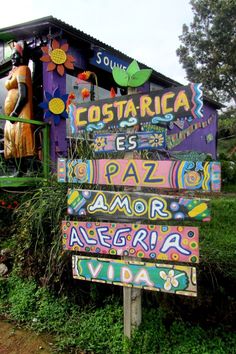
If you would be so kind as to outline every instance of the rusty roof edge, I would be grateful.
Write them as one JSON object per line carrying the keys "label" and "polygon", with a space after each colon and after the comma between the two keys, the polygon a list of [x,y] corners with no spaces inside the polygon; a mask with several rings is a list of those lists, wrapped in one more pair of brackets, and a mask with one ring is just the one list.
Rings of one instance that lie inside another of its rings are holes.
{"label": "rusty roof edge", "polygon": [[[113,54],[117,54],[124,59],[133,61],[131,60],[135,59],[129,56],[109,45],[103,42],[68,24],[63,21],[56,18],[50,15],[45,17],[26,22],[22,23],[12,26],[10,26],[0,29],[0,33],[12,32],[17,29],[18,30],[28,27],[43,25],[53,25],[58,27],[74,37],[79,38],[89,43],[93,42],[94,44],[103,49],[108,50]],[[158,81],[168,85],[178,86],[182,84],[162,74],[151,68],[153,70],[151,78],[156,79]],[[217,109],[223,108],[225,106],[209,97],[203,96],[204,101],[212,105]],[[137,61],[141,68],[150,68],[144,64],[139,61]]]}

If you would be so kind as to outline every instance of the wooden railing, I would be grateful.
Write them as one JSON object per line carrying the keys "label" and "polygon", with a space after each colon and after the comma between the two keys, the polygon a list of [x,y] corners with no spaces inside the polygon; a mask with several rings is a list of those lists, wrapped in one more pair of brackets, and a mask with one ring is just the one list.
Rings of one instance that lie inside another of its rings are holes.
{"label": "wooden railing", "polygon": [[[48,123],[41,122],[39,121],[26,119],[15,117],[11,117],[0,114],[0,121],[7,120],[11,122],[20,122],[28,124],[31,124],[36,126],[41,127],[42,135],[42,159],[40,162],[40,171],[35,171],[35,175],[32,170],[32,174],[20,176],[20,178],[16,173],[16,176],[12,175],[12,176],[7,175],[0,176],[0,187],[16,187],[29,186],[36,185],[40,181],[48,179],[50,171],[50,167],[49,163],[50,159],[50,145],[49,141],[50,137],[49,133],[50,127]],[[4,158],[2,153],[1,158],[2,162],[4,162]]]}

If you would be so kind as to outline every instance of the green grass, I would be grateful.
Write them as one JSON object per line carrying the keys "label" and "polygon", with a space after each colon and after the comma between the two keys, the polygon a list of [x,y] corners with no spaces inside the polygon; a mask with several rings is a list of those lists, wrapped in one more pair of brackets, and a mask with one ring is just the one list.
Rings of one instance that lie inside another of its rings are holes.
{"label": "green grass", "polygon": [[[50,294],[48,290],[37,287],[33,280],[27,281],[12,275],[5,283],[0,282],[0,301],[6,305],[1,309],[13,319],[27,324],[28,328],[40,331],[46,331],[54,334],[55,340],[55,352],[76,353],[84,352],[98,354],[184,354],[216,354],[235,353],[236,343],[236,334],[232,330],[226,329],[220,324],[215,328],[204,327],[185,322],[180,318],[170,321],[169,313],[161,307],[143,308],[143,320],[141,326],[134,332],[131,342],[123,337],[123,308],[113,299],[108,299],[104,306],[95,308],[90,306],[82,308],[72,302],[70,298],[64,297],[59,298]],[[8,300],[3,295],[2,288],[8,296]]]}
{"label": "green grass", "polygon": [[229,276],[236,279],[236,263],[235,261],[236,253],[236,200],[235,195],[231,197],[226,197],[214,198],[211,200],[212,218],[211,222],[207,223],[202,223],[200,226],[200,253],[201,257],[200,261],[211,265],[211,267],[215,267],[222,272],[225,276]]}
{"label": "green grass", "polygon": [[[198,279],[199,295],[197,299],[188,298],[175,295],[146,292],[143,298],[143,321],[141,327],[135,332],[131,342],[123,339],[123,313],[118,288],[114,301],[107,297],[106,286],[95,283],[84,292],[83,284],[78,283],[74,284],[71,278],[71,268],[68,268],[68,255],[61,256],[61,247],[59,231],[60,220],[65,213],[65,189],[55,183],[55,188],[41,187],[25,201],[17,211],[18,223],[14,233],[13,241],[8,241],[14,250],[14,269],[9,278],[0,279],[0,313],[20,322],[37,331],[45,331],[53,333],[56,337],[57,349],[69,353],[79,353],[80,349],[88,353],[159,354],[217,354],[233,353],[236,346],[236,338],[232,320],[235,309],[236,253],[236,199],[234,195],[215,194],[211,199],[212,222],[194,224],[200,228],[200,263],[198,267]],[[49,286],[52,279],[56,285],[53,289],[64,289],[64,295],[58,296],[48,288],[39,286],[40,281]],[[20,279],[19,274],[25,277]],[[97,299],[103,299],[99,303]]]}

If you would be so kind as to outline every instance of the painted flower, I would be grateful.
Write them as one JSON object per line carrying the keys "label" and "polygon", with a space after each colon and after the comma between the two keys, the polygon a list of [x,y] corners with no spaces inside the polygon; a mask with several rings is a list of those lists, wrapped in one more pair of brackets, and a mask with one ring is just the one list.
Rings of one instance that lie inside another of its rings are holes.
{"label": "painted flower", "polygon": [[89,97],[90,96],[90,92],[87,88],[83,88],[81,91],[81,95],[83,99],[84,101],[84,99]]}
{"label": "painted flower", "polygon": [[48,63],[47,70],[48,71],[52,71],[56,68],[59,75],[63,76],[65,71],[65,68],[70,69],[74,69],[74,65],[73,63],[75,60],[73,56],[67,53],[69,47],[68,43],[65,43],[60,46],[60,44],[55,38],[52,42],[52,49],[47,46],[41,47],[41,49],[44,53],[40,60],[44,62]]}
{"label": "painted flower", "polygon": [[164,138],[163,138],[162,134],[155,133],[150,137],[149,142],[149,144],[153,147],[158,147],[163,145]]}
{"label": "painted flower", "polygon": [[77,79],[85,81],[87,81],[90,77],[92,73],[91,71],[85,71],[83,72],[79,74],[78,73]]}
{"label": "painted flower", "polygon": [[96,152],[97,151],[103,150],[103,149],[106,144],[105,138],[103,137],[97,137],[95,140],[94,144],[93,145],[93,146]]}
{"label": "painted flower", "polygon": [[68,117],[66,110],[66,103],[69,95],[67,94],[61,96],[60,93],[59,88],[57,88],[52,95],[48,92],[44,93],[45,97],[45,101],[41,102],[39,105],[41,108],[45,110],[44,117],[46,120],[50,118],[53,118],[55,125],[58,125],[60,123],[60,119],[61,117],[66,118]]}
{"label": "painted flower", "polygon": [[172,268],[168,273],[168,274],[164,271],[160,271],[160,276],[164,281],[165,279],[164,288],[164,289],[168,291],[172,289],[171,288],[172,286],[176,288],[179,284],[174,274],[174,270]]}

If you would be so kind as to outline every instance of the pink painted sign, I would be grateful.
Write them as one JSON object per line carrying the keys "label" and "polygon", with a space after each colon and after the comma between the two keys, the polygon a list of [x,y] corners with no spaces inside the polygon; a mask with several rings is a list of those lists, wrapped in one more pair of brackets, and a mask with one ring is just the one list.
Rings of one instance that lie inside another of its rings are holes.
{"label": "pink painted sign", "polygon": [[145,225],[139,224],[122,224],[99,222],[62,221],[63,244],[63,248],[67,250],[100,254],[105,254],[123,256],[127,256],[143,258],[167,260],[171,261],[197,263],[199,262],[199,250],[198,227],[168,226]]}
{"label": "pink painted sign", "polygon": [[58,182],[86,183],[106,185],[141,186],[160,188],[169,188],[194,190],[201,189],[209,191],[219,191],[221,179],[219,162],[205,162],[177,161],[129,160],[122,159],[114,160],[110,159],[96,160],[74,160],[58,159]]}

